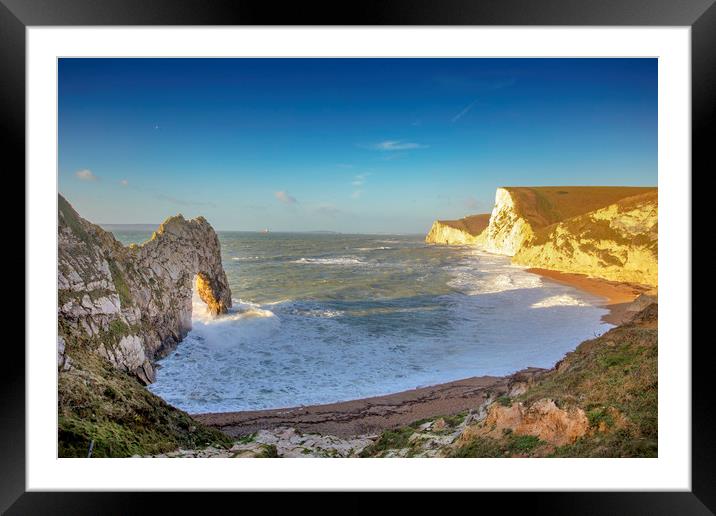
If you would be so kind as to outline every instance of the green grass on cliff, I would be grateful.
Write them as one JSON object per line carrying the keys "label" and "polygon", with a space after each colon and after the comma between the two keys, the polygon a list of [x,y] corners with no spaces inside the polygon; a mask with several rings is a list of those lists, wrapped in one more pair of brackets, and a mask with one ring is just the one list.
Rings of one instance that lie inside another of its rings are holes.
{"label": "green grass on cliff", "polygon": [[516,435],[508,432],[503,439],[496,439],[488,437],[481,437],[474,439],[469,443],[457,449],[450,454],[450,457],[457,458],[472,458],[476,457],[487,458],[510,457],[522,457],[529,456],[536,450],[545,443],[535,436],[529,435]]}
{"label": "green grass on cliff", "polygon": [[225,447],[230,445],[231,439],[217,430],[205,427],[185,413],[171,406],[150,392],[131,376],[115,369],[106,361],[89,351],[74,351],[71,356],[72,363],[81,365],[69,371],[63,371],[59,377],[58,440],[60,457],[87,457],[90,443],[94,441],[92,457],[125,457],[135,455],[159,454],[180,448],[199,448],[211,445]]}
{"label": "green grass on cliff", "polygon": [[118,295],[120,299],[121,308],[125,308],[132,305],[132,297],[128,286],[125,280],[124,275],[115,261],[111,259],[107,260],[109,266],[112,278]]}
{"label": "green grass on cliff", "polygon": [[[528,405],[542,398],[551,398],[560,407],[579,407],[586,412],[590,425],[588,433],[572,444],[554,448],[537,447],[527,452],[536,456],[572,457],[656,457],[658,450],[658,392],[657,349],[658,337],[656,305],[651,305],[642,315],[642,319],[636,323],[615,328],[598,338],[583,342],[554,369],[541,378],[526,392],[514,400]],[[488,442],[495,439],[479,438],[454,451],[454,456],[490,456],[506,449],[506,442]]]}
{"label": "green grass on cliff", "polygon": [[79,216],[66,199],[62,196],[58,194],[58,210],[67,225],[79,239],[88,244],[94,243],[94,239],[87,233],[83,227]]}

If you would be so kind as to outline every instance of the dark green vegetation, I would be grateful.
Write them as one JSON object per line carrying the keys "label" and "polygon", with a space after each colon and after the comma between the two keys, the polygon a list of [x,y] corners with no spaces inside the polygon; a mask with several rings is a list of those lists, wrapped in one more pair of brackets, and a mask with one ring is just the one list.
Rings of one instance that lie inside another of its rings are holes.
{"label": "dark green vegetation", "polygon": [[150,392],[131,376],[114,368],[105,360],[90,351],[75,350],[71,357],[74,368],[59,375],[58,426],[59,457],[87,457],[90,444],[94,440],[92,457],[121,457],[164,453],[179,448],[198,448],[211,445],[221,447],[229,447],[232,441],[220,431],[205,427],[191,418],[188,414],[171,406]]}
{"label": "dark green vegetation", "polygon": [[509,433],[502,439],[496,439],[488,437],[482,437],[474,439],[467,444],[451,451],[449,457],[459,458],[480,457],[521,457],[528,456],[540,446],[546,444],[537,437],[529,435],[517,435]]}
{"label": "dark green vegetation", "polygon": [[58,195],[58,208],[66,223],[78,238],[86,244],[91,244],[95,241],[84,229],[77,213],[62,195]]}
{"label": "dark green vegetation", "polygon": [[418,420],[413,422],[407,426],[392,430],[383,431],[378,440],[371,445],[367,447],[360,453],[359,457],[379,457],[384,455],[387,451],[404,448],[408,448],[407,457],[411,457],[417,449],[409,442],[409,437],[418,431],[420,426],[429,422],[435,422],[442,419],[446,427],[442,430],[431,429],[432,433],[439,433],[453,430],[454,428],[463,423],[467,416],[467,412],[461,412],[453,415]]}
{"label": "dark green vegetation", "polygon": [[115,261],[111,259],[108,260],[109,267],[115,287],[115,288],[120,299],[120,303],[123,308],[132,305],[132,299],[129,288],[119,267]]}
{"label": "dark green vegetation", "polygon": [[416,431],[413,425],[392,430],[387,430],[383,431],[378,440],[371,445],[365,448],[360,454],[361,457],[371,457],[380,456],[386,451],[409,447],[409,437]]}
{"label": "dark green vegetation", "polygon": [[263,445],[263,449],[261,453],[257,455],[256,459],[257,458],[277,458],[279,457],[276,445],[270,444],[272,445]]}

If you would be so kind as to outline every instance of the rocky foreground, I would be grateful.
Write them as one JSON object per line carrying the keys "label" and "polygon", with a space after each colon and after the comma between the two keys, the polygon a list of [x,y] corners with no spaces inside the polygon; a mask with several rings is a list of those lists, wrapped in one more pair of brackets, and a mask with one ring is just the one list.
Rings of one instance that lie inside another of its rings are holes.
{"label": "rocky foreground", "polygon": [[[254,458],[291,457],[657,457],[657,334],[658,306],[650,296],[635,300],[634,306],[645,307],[633,315],[630,321],[593,340],[585,341],[550,370],[532,370],[501,379],[493,379],[492,387],[485,385],[465,394],[464,402],[469,408],[440,416],[435,415],[372,433],[339,436],[310,431],[311,417],[304,421],[296,415],[297,428],[284,422],[273,427],[270,416],[264,423],[269,427],[243,434],[230,445],[181,450],[154,456],[163,457]],[[362,411],[367,415],[380,413],[385,403],[363,400],[368,406]],[[432,394],[441,392],[441,386],[435,386]],[[385,410],[386,417],[397,409]],[[446,384],[446,397],[452,384]],[[342,414],[334,408],[339,421]]]}

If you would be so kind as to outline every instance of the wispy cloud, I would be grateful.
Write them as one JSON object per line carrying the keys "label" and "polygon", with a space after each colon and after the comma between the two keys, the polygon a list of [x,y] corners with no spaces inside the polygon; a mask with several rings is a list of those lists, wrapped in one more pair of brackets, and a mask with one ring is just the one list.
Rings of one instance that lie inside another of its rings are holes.
{"label": "wispy cloud", "polygon": [[362,188],[366,182],[366,178],[370,175],[370,172],[366,172],[361,174],[355,175],[351,184],[354,188],[354,190],[350,196],[355,199],[359,198],[362,194]]}
{"label": "wispy cloud", "polygon": [[91,170],[87,169],[82,169],[75,172],[75,176],[79,179],[85,181],[96,181],[98,178]]}
{"label": "wispy cloud", "polygon": [[397,151],[417,149],[423,148],[427,148],[429,146],[413,142],[408,142],[400,140],[386,140],[381,142],[375,143],[369,147],[376,150],[385,151]]}
{"label": "wispy cloud", "polygon": [[288,194],[286,191],[276,191],[274,194],[277,200],[284,204],[289,205],[293,205],[297,203],[297,199]]}
{"label": "wispy cloud", "polygon": [[129,184],[128,180],[127,179],[123,179],[119,182],[121,186],[128,186]]}
{"label": "wispy cloud", "polygon": [[454,123],[464,116],[476,105],[478,101],[476,99],[466,106],[458,113],[451,119],[451,123]]}
{"label": "wispy cloud", "polygon": [[351,184],[354,186],[359,187],[363,185],[365,183],[366,179],[370,174],[371,173],[367,172],[365,173],[359,174],[355,176]]}
{"label": "wispy cloud", "polygon": [[183,199],[177,198],[169,195],[163,194],[156,194],[155,197],[160,200],[166,201],[176,205],[188,207],[214,207],[217,205],[212,202],[199,201]]}

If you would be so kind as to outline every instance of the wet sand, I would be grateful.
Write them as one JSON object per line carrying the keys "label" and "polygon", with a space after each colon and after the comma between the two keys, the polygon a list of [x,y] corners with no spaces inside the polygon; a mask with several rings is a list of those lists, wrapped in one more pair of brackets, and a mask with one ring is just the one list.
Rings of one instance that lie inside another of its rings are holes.
{"label": "wet sand", "polygon": [[382,396],[321,405],[265,410],[191,415],[204,424],[218,428],[234,438],[260,430],[284,426],[293,427],[304,432],[312,432],[343,437],[379,433],[385,429],[401,427],[421,419],[454,414],[476,407],[489,396],[496,397],[506,393],[514,383],[526,381],[545,369],[529,368],[507,377],[484,376],[471,378]]}

